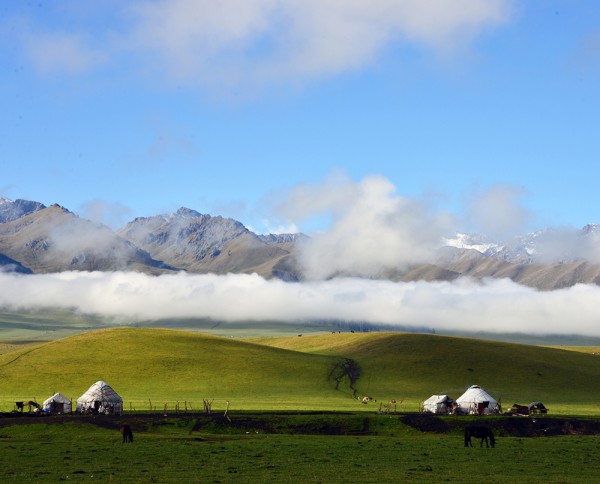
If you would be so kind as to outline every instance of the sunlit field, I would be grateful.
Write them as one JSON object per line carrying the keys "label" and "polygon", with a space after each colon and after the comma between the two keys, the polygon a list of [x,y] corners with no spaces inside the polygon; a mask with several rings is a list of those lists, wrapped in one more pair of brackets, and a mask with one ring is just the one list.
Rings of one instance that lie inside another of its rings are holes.
{"label": "sunlit field", "polygon": [[[186,331],[136,328],[117,328],[89,332],[49,342],[24,346],[0,355],[0,368],[3,383],[0,398],[0,411],[13,411],[16,402],[33,400],[39,403],[58,391],[75,400],[98,380],[107,381],[123,399],[126,411],[187,409],[198,410],[208,398],[216,409],[224,409],[227,401],[237,410],[359,410],[372,412],[395,399],[398,411],[418,411],[423,400],[434,394],[447,394],[456,399],[472,384],[479,384],[507,408],[514,403],[526,404],[541,400],[553,414],[578,415],[600,415],[600,390],[595,382],[600,381],[600,358],[595,354],[540,347],[443,336],[394,333],[344,333],[251,339],[227,338]],[[348,359],[356,363],[355,381],[341,370]],[[357,399],[367,395],[374,398],[366,406]]]}

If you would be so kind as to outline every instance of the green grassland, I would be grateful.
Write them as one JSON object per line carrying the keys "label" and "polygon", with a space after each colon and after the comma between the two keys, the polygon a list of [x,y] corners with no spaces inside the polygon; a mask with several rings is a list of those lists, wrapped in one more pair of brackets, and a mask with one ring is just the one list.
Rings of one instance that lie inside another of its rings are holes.
{"label": "green grassland", "polygon": [[354,334],[341,334],[337,333],[298,338],[263,338],[251,339],[256,343],[315,354],[345,356],[359,363],[362,373],[358,386],[363,393],[383,400],[392,398],[409,402],[407,410],[416,410],[415,401],[422,400],[433,394],[448,394],[456,398],[470,385],[479,384],[507,407],[515,403],[528,403],[532,401],[541,401],[558,413],[575,413],[600,415],[600,391],[595,383],[600,375],[600,357],[596,355],[535,346],[431,335],[392,333]]}
{"label": "green grassland", "polygon": [[[507,407],[515,403],[543,402],[553,414],[600,415],[600,359],[597,355],[558,349],[443,336],[399,333],[334,333],[286,337],[245,339],[227,338],[186,331],[142,328],[117,328],[88,332],[49,342],[29,346],[0,355],[0,411],[13,410],[15,401],[36,399],[40,402],[57,391],[75,399],[98,380],[105,380],[123,397],[126,410],[162,409],[165,403],[171,411],[176,404],[201,408],[203,399],[214,400],[213,409],[224,409],[228,399],[232,410],[348,410],[376,411],[380,403],[393,399],[398,400],[398,411],[417,411],[422,401],[432,394],[446,393],[456,398],[470,385],[478,383]],[[349,376],[340,373],[349,359],[355,364],[359,374],[351,389]],[[370,395],[378,401],[365,405],[359,403],[356,396]]]}
{"label": "green grassland", "polygon": [[58,391],[70,397],[79,397],[94,381],[105,380],[124,398],[126,409],[147,409],[150,404],[162,407],[167,401],[172,408],[177,401],[191,403],[196,408],[201,407],[203,399],[215,399],[214,405],[224,407],[226,399],[239,408],[328,408],[332,401],[343,398],[328,381],[328,372],[339,358],[323,355],[312,355],[230,339],[189,332],[170,330],[127,328],[120,328],[90,332],[47,343],[32,346],[0,356],[0,375],[3,381],[1,400],[4,408],[14,405],[14,401],[45,398]]}
{"label": "green grassland", "polygon": [[[245,339],[220,337],[191,331],[141,328],[117,328],[91,331],[55,340],[15,347],[0,356],[0,410],[11,411],[15,401],[45,398],[58,391],[76,399],[96,380],[106,380],[125,400],[125,416],[0,417],[0,480],[10,482],[104,481],[125,482],[421,482],[590,482],[597,481],[600,435],[565,435],[558,437],[519,437],[502,423],[546,426],[558,413],[599,416],[600,357],[594,353],[443,336],[393,333],[338,333]],[[552,414],[546,418],[488,417],[484,423],[494,428],[498,438],[496,448],[464,448],[461,426],[478,417],[444,417],[441,429],[423,432],[408,425],[405,414],[376,414],[380,403],[395,397],[400,402],[397,411],[414,412],[430,394],[446,392],[455,397],[475,382],[508,405],[542,399]],[[135,444],[122,444],[117,428],[121,420],[131,423],[135,433]],[[203,399],[214,399],[212,416],[200,414]],[[354,389],[350,387],[350,377],[339,372],[353,362]],[[194,409],[174,416],[176,402]],[[365,405],[357,400],[354,393],[378,399]],[[226,400],[231,402],[228,421],[223,414]],[[148,410],[151,401],[154,409],[149,416],[134,411]]]}
{"label": "green grassland", "polygon": [[109,481],[122,482],[419,482],[595,482],[598,477],[597,459],[600,454],[600,436],[568,436],[557,438],[532,438],[498,437],[496,448],[464,448],[461,433],[438,434],[418,432],[403,425],[398,418],[389,417],[382,425],[387,430],[379,435],[322,435],[257,433],[232,435],[215,434],[195,427],[193,422],[179,421],[166,422],[141,431],[136,428],[134,444],[122,444],[116,429],[74,422],[59,425],[27,424],[0,427],[0,480],[7,482]]}

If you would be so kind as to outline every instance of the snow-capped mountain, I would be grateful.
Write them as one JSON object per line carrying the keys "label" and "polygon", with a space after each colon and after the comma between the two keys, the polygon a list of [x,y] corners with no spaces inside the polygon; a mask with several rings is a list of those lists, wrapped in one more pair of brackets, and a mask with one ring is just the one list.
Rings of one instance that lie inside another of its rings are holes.
{"label": "snow-capped mountain", "polygon": [[585,260],[596,260],[600,261],[600,257],[593,257],[597,246],[600,253],[600,225],[594,224],[589,224],[578,230],[569,228],[547,228],[516,237],[509,242],[503,243],[492,241],[480,234],[467,234],[459,233],[455,237],[445,239],[445,244],[449,247],[464,249],[475,250],[486,256],[517,264],[552,263],[567,263]]}
{"label": "snow-capped mountain", "polygon": [[469,234],[459,233],[453,238],[446,238],[444,241],[446,246],[461,249],[467,249],[476,250],[484,255],[489,251],[497,251],[501,246],[494,242],[487,240],[484,235],[476,234]]}

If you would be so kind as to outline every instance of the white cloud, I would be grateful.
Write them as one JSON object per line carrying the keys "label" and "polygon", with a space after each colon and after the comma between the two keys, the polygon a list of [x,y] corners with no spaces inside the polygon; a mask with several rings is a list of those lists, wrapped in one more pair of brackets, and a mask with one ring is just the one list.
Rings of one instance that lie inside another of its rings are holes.
{"label": "white cloud", "polygon": [[600,336],[600,309],[597,303],[600,293],[600,287],[593,285],[579,285],[566,289],[543,292],[521,286],[508,280],[486,280],[481,283],[466,279],[450,282],[422,282],[400,283],[349,278],[305,283],[287,283],[277,280],[266,280],[256,275],[168,275],[156,277],[137,273],[90,273],[66,272],[61,274],[28,275],[0,274],[0,307],[16,310],[58,307],[130,321],[169,318],[211,318],[224,321],[268,320],[286,322],[317,320],[334,320],[382,324],[420,326],[439,330],[470,330],[497,332],[516,332],[534,334],[576,334]]}
{"label": "white cloud", "polygon": [[70,32],[30,32],[23,34],[25,53],[38,70],[45,73],[66,72],[70,74],[77,74],[95,69],[108,62],[109,54],[100,46],[94,46],[92,41],[86,34]]}
{"label": "white cloud", "polygon": [[495,26],[507,20],[510,14],[508,0],[457,0],[450,2],[435,0],[271,0],[223,0],[216,2],[209,0],[164,0],[136,4],[137,24],[134,32],[137,46],[161,56],[171,75],[177,79],[239,84],[244,83],[262,83],[280,80],[305,80],[359,68],[371,63],[386,47],[395,42],[407,42],[425,45],[438,52],[456,49],[486,28]]}
{"label": "white cloud", "polygon": [[535,239],[536,249],[535,256],[537,261],[544,263],[552,263],[579,260],[585,260],[596,264],[600,263],[600,233],[594,232],[584,235],[582,232],[571,227],[559,227],[555,228],[551,228],[541,232]]}
{"label": "white cloud", "polygon": [[370,277],[376,276],[386,269],[403,269],[412,264],[433,261],[436,250],[443,244],[443,236],[452,233],[453,219],[447,214],[433,213],[425,202],[400,196],[395,193],[395,188],[386,178],[379,176],[367,177],[358,183],[337,174],[321,185],[303,185],[290,192],[287,198],[280,202],[279,209],[285,217],[292,219],[328,214],[331,218],[331,225],[325,231],[315,234],[301,246],[300,261],[306,276],[311,279],[323,279],[341,273]]}
{"label": "white cloud", "polygon": [[112,202],[100,200],[92,200],[83,204],[79,210],[82,217],[91,221],[97,224],[102,224],[114,229],[123,226],[128,220],[132,212],[130,208],[118,202]]}
{"label": "white cloud", "polygon": [[395,44],[408,44],[423,46],[437,54],[460,50],[481,32],[506,22],[511,15],[510,0],[370,0],[141,0],[127,3],[111,2],[95,4],[95,15],[85,14],[76,3],[52,14],[59,16],[61,26],[54,31],[43,30],[30,19],[21,20],[20,37],[24,42],[28,56],[42,71],[76,73],[95,68],[107,62],[127,62],[126,69],[134,66],[144,73],[150,70],[175,82],[224,88],[253,88],[280,82],[300,83],[365,67],[376,60],[386,49]]}
{"label": "white cloud", "polygon": [[264,230],[260,231],[251,228],[249,229],[256,233],[269,234],[295,234],[300,232],[296,224],[292,223],[280,224],[273,224],[269,219],[262,219],[262,225],[264,226]]}
{"label": "white cloud", "polygon": [[473,195],[468,206],[467,224],[471,226],[475,231],[485,235],[498,242],[505,242],[524,233],[532,217],[530,213],[522,204],[522,200],[526,193],[523,188],[510,185],[496,185],[487,190],[478,192]]}

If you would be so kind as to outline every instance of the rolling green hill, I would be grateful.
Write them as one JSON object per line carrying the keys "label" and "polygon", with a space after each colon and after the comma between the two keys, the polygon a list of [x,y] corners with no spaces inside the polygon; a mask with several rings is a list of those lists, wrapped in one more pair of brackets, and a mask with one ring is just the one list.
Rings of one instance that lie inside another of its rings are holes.
{"label": "rolling green hill", "polygon": [[[231,400],[231,409],[376,410],[380,403],[391,399],[404,400],[397,410],[417,411],[421,401],[433,394],[447,393],[456,399],[470,385],[479,384],[507,407],[516,402],[526,404],[535,400],[543,401],[552,413],[600,414],[600,356],[557,349],[442,336],[394,333],[342,333],[243,340],[183,331],[134,328],[117,328],[90,332],[14,351],[0,356],[0,410],[11,410],[15,401],[35,399],[39,402],[58,391],[76,399],[98,380],[107,381],[124,399],[126,409],[148,410],[149,402],[161,409],[166,402],[171,410],[176,402],[192,402],[194,409],[202,408],[202,399],[214,399],[214,410],[225,408],[225,400]],[[354,386],[358,396],[370,395],[379,401],[361,405],[349,387],[349,379],[340,372],[348,358],[361,372]],[[338,391],[331,371],[340,378]]]}
{"label": "rolling green hill", "polygon": [[479,384],[507,407],[515,403],[527,404],[533,401],[542,401],[553,410],[600,414],[600,389],[597,384],[600,379],[600,356],[552,348],[432,335],[392,333],[336,333],[299,338],[271,338],[251,339],[257,343],[314,354],[335,355],[351,358],[361,366],[362,374],[357,386],[362,395],[370,395],[380,400],[396,399],[410,402],[409,410],[416,408],[413,403],[434,394],[447,394],[456,399],[471,385]]}
{"label": "rolling green hill", "polygon": [[98,380],[105,380],[124,398],[125,407],[148,408],[149,400],[162,408],[165,402],[169,402],[171,409],[176,402],[191,401],[195,408],[202,407],[202,399],[215,399],[215,406],[224,406],[226,398],[230,400],[233,406],[248,408],[317,408],[330,407],[332,401],[343,398],[328,380],[328,373],[338,358],[330,356],[313,355],[196,333],[170,330],[121,328],[90,332],[0,355],[0,368],[2,409],[7,410],[17,401],[37,398],[38,402],[58,391],[76,399]]}

